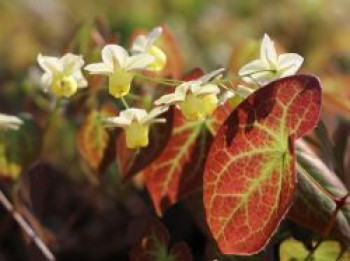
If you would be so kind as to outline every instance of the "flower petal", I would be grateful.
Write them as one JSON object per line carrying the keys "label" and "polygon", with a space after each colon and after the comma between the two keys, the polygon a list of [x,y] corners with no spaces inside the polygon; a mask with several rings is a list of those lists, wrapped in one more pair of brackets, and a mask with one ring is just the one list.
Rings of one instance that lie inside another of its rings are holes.
{"label": "flower petal", "polygon": [[279,74],[274,73],[270,72],[260,72],[262,73],[257,73],[251,76],[252,77],[247,77],[243,78],[245,82],[250,83],[255,83],[261,85],[259,86],[263,86],[276,79],[280,78]]}
{"label": "flower petal", "polygon": [[106,127],[125,127],[131,124],[131,120],[127,119],[123,117],[105,117],[107,118],[103,118],[103,123],[105,126]]}
{"label": "flower petal", "polygon": [[63,67],[64,73],[70,75],[70,74],[74,74],[75,72],[80,70],[84,64],[84,60],[81,55],[77,55],[70,53],[66,53],[60,60],[60,61]]}
{"label": "flower petal", "polygon": [[298,71],[302,64],[304,60],[304,58],[298,54],[292,53],[287,53],[279,55],[278,60],[280,69],[282,72],[281,77],[283,77],[293,75]]}
{"label": "flower petal", "polygon": [[265,72],[269,70],[270,69],[266,67],[266,63],[260,60],[255,60],[247,64],[240,69],[238,73],[240,77],[246,77],[254,74],[257,73]]}
{"label": "flower petal", "polygon": [[83,88],[87,87],[88,83],[87,81],[80,70],[78,71],[76,71],[73,75],[74,79],[78,82],[77,83],[78,88]]}
{"label": "flower petal", "polygon": [[126,70],[145,69],[147,66],[148,65],[154,61],[154,57],[150,55],[146,54],[142,53],[144,54],[139,54],[132,56],[128,58],[124,67]]}
{"label": "flower petal", "polygon": [[41,54],[39,54],[37,58],[37,61],[41,68],[46,72],[55,73],[57,72],[61,72],[63,69],[62,65],[59,58],[50,56],[44,56]]}
{"label": "flower petal", "polygon": [[136,54],[137,53],[142,53],[147,52],[148,47],[148,43],[147,39],[145,35],[138,35],[133,42],[131,49],[131,52]]}
{"label": "flower petal", "polygon": [[52,84],[53,80],[53,74],[50,72],[46,72],[42,75],[41,80],[42,84],[47,87],[48,86]]}
{"label": "flower petal", "polygon": [[87,72],[88,70],[90,74],[99,74],[108,75],[112,73],[113,72],[113,68],[112,65],[110,65],[103,63],[93,63],[88,65],[84,68]]}
{"label": "flower petal", "polygon": [[260,50],[260,58],[264,61],[268,62],[268,64],[273,65],[277,65],[278,61],[278,58],[275,47],[273,42],[267,34],[265,34],[263,38]]}
{"label": "flower petal", "polygon": [[[169,107],[167,106],[160,106],[153,108],[148,114],[148,115],[142,119],[141,123],[148,123],[155,122],[156,119],[155,118],[160,115],[167,111]],[[159,120],[158,118],[157,120]]]}
{"label": "flower petal", "polygon": [[131,121],[129,122],[131,122],[134,120],[141,122],[147,115],[148,114],[146,110],[142,109],[134,108],[130,108],[123,111],[122,110],[119,116]]}
{"label": "flower petal", "polygon": [[175,91],[175,93],[164,95],[162,96],[153,103],[157,106],[162,105],[171,105],[185,100],[186,95],[184,95],[181,93],[176,93]]}
{"label": "flower petal", "polygon": [[198,96],[199,95],[203,95],[212,94],[216,95],[220,93],[220,90],[218,86],[214,84],[209,84],[211,83],[207,84],[200,85],[196,88],[195,89],[193,88],[191,89],[194,95]]}
{"label": "flower petal", "polygon": [[202,83],[206,83],[208,82],[215,77],[216,77],[223,73],[225,70],[224,68],[220,68],[216,70],[215,70],[204,75],[197,79],[196,80],[201,82]]}
{"label": "flower petal", "polygon": [[10,129],[17,130],[23,123],[22,119],[21,119],[18,117],[10,115],[0,113],[0,129]]}
{"label": "flower petal", "polygon": [[219,98],[218,105],[224,105],[226,102],[228,100],[234,96],[235,95],[233,91],[227,90],[225,91],[221,94],[220,94]]}
{"label": "flower petal", "polygon": [[108,65],[108,67],[112,67],[115,70],[120,67],[124,68],[127,60],[129,56],[127,52],[122,46],[116,45],[106,45],[102,50],[102,59],[104,63]]}
{"label": "flower petal", "polygon": [[157,27],[156,27],[147,35],[148,43],[150,46],[154,44],[155,42],[159,37],[162,33],[163,32],[163,28],[159,26]]}

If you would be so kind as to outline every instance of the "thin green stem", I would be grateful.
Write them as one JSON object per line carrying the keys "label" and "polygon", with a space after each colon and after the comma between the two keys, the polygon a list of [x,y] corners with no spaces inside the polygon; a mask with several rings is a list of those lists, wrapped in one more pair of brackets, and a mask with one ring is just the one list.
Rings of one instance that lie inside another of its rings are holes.
{"label": "thin green stem", "polygon": [[[246,74],[242,75],[233,75],[224,79],[219,79],[212,81],[215,83],[219,85],[220,85],[236,80],[248,77],[254,82],[258,85],[259,85],[252,76],[259,73],[268,72],[274,72],[274,70],[266,69],[262,70],[261,70]],[[170,86],[176,86],[181,84],[185,82],[185,81],[175,79],[171,79],[152,77],[146,76],[142,74],[135,74],[135,76],[143,80],[149,81],[160,84]]]}
{"label": "thin green stem", "polygon": [[60,108],[61,99],[57,99],[55,102],[53,110],[51,111],[48,119],[45,125],[44,130],[44,135],[47,133],[56,115]]}
{"label": "thin green stem", "polygon": [[160,78],[149,77],[141,74],[136,74],[135,76],[140,78],[144,80],[153,82],[165,85],[174,86],[178,85],[182,83],[184,83],[184,81],[172,79]]}
{"label": "thin green stem", "polygon": [[120,100],[122,101],[123,105],[125,108],[125,109],[129,109],[130,108],[128,104],[124,98],[125,97],[121,97]]}

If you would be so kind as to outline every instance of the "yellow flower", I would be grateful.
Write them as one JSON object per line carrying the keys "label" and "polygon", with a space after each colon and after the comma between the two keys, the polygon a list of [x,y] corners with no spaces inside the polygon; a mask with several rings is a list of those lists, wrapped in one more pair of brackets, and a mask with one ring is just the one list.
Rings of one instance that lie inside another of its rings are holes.
{"label": "yellow flower", "polygon": [[42,78],[42,82],[45,87],[45,92],[48,86],[50,91],[57,97],[69,97],[76,93],[79,88],[83,88],[87,86],[87,82],[82,74],[81,69],[84,64],[84,59],[80,56],[69,53],[60,58],[48,56],[44,56],[41,54],[38,55],[37,60],[40,66],[44,71]]}
{"label": "yellow flower", "polygon": [[189,81],[177,86],[174,93],[165,95],[161,97],[155,101],[155,105],[175,105],[180,108],[185,118],[191,121],[196,121],[203,120],[214,112],[217,107],[219,102],[217,96],[220,92],[219,87],[215,84],[210,82],[211,79],[220,75],[223,71],[223,69],[218,69],[199,78],[195,80]]}
{"label": "yellow flower", "polygon": [[149,143],[149,128],[152,123],[161,123],[166,122],[164,118],[155,118],[168,110],[168,107],[157,107],[152,110],[148,113],[146,110],[134,108],[130,108],[120,112],[120,115],[116,117],[108,117],[104,119],[105,127],[122,127],[125,131],[126,140],[126,144],[127,148],[133,149],[141,147],[146,147]]}
{"label": "yellow flower", "polygon": [[21,119],[18,117],[5,114],[0,113],[0,130],[8,130],[6,129],[18,130],[23,123],[22,119]]}
{"label": "yellow flower", "polygon": [[139,54],[130,56],[127,52],[122,46],[116,45],[106,45],[102,50],[102,61],[104,62],[91,64],[86,66],[85,69],[91,73],[89,74],[98,74],[107,75],[109,78],[109,93],[116,98],[120,98],[128,94],[130,90],[132,80],[135,74],[135,70],[140,69],[146,69],[147,66],[155,60],[151,55],[145,54]]}
{"label": "yellow flower", "polygon": [[242,67],[239,71],[239,75],[248,83],[257,83],[261,85],[264,85],[276,79],[292,75],[296,73],[301,66],[304,60],[301,56],[295,53],[286,53],[278,55],[275,48],[273,43],[267,34],[265,34],[260,48],[260,59],[255,60]]}
{"label": "yellow flower", "polygon": [[141,35],[137,36],[133,42],[131,49],[132,53],[136,54],[145,53],[146,53],[154,57],[154,61],[147,66],[148,70],[157,72],[162,70],[167,62],[167,58],[165,53],[164,53],[162,49],[155,45],[155,43],[159,37],[162,33],[162,27],[156,27],[147,35]]}

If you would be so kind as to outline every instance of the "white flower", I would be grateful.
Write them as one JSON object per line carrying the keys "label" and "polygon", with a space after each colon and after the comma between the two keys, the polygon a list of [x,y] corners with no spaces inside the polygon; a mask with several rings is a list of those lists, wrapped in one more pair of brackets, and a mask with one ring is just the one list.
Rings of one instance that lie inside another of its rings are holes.
{"label": "white flower", "polygon": [[127,147],[132,149],[140,147],[144,147],[148,146],[149,140],[149,128],[152,123],[164,123],[166,119],[156,117],[168,110],[168,107],[163,106],[161,107],[156,107],[148,113],[146,110],[142,109],[134,108],[130,108],[120,112],[120,115],[116,117],[108,117],[104,119],[104,124],[108,127],[121,127],[125,130],[126,138],[126,143]]}
{"label": "white flower", "polygon": [[211,115],[218,106],[218,100],[217,95],[221,92],[218,86],[212,82],[209,81],[218,76],[225,70],[223,69],[218,69],[199,78],[182,84],[176,87],[175,92],[170,94],[165,95],[161,97],[155,101],[155,105],[171,105],[175,104],[180,108],[184,116],[189,120],[202,120]]}
{"label": "white flower", "polygon": [[106,45],[102,50],[102,62],[88,65],[84,68],[92,74],[98,74],[107,75],[109,78],[109,93],[113,96],[117,98],[121,98],[129,93],[132,80],[135,74],[135,70],[141,69],[145,69],[148,65],[154,61],[153,57],[147,54],[139,54],[130,56],[127,52],[122,46],[116,45]]}
{"label": "white flower", "polygon": [[42,82],[46,87],[50,87],[50,91],[55,95],[59,97],[69,97],[76,93],[78,88],[83,88],[87,86],[87,82],[82,74],[81,69],[84,64],[84,59],[80,56],[68,53],[60,58],[56,57],[46,56],[39,54],[37,58],[38,63],[44,71],[42,78]]}
{"label": "white flower", "polygon": [[164,67],[166,63],[167,59],[166,55],[163,51],[163,50],[156,46],[155,43],[162,33],[163,30],[162,27],[156,27],[147,35],[141,35],[137,36],[133,42],[131,49],[131,52],[135,54],[146,53],[154,57],[154,62],[153,62],[147,66],[148,70],[155,71],[161,71]]}
{"label": "white flower", "polygon": [[18,130],[19,128],[23,123],[22,119],[21,119],[18,117],[5,114],[0,113],[0,130],[8,130],[6,129]]}
{"label": "white flower", "polygon": [[224,105],[227,101],[233,97],[234,97],[235,93],[231,90],[226,90],[222,92],[221,92],[219,96],[218,95],[219,100],[218,105]]}
{"label": "white flower", "polygon": [[301,66],[304,60],[303,57],[295,53],[286,53],[278,55],[277,54],[273,43],[267,34],[265,34],[260,48],[260,59],[255,60],[249,63],[241,68],[238,73],[246,82],[251,83],[255,82],[261,85],[264,85],[276,79],[292,75],[296,73]]}

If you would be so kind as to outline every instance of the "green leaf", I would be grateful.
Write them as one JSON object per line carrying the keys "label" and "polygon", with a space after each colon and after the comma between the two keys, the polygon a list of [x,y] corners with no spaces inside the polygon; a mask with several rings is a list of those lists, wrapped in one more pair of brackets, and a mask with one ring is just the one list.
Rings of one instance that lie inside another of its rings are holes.
{"label": "green leaf", "polygon": [[[350,261],[350,252],[348,251],[342,253],[341,247],[339,243],[335,241],[323,241],[313,254],[312,261]],[[288,239],[283,242],[280,247],[280,261],[304,261],[306,257],[308,257],[310,251],[306,249],[302,242],[292,239]]]}

